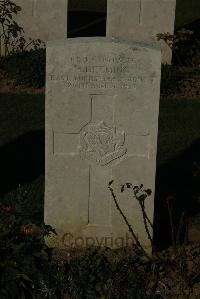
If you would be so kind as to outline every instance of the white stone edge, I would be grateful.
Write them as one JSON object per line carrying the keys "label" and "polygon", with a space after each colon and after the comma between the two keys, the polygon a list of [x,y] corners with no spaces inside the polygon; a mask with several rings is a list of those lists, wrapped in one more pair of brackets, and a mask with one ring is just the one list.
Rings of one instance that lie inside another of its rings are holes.
{"label": "white stone edge", "polygon": [[161,46],[157,43],[155,42],[149,43],[136,40],[119,38],[98,37],[78,37],[76,38],[69,38],[58,40],[48,41],[46,45],[47,48],[57,46],[62,46],[66,44],[87,43],[99,42],[110,43],[119,43],[126,44],[130,46],[135,46],[143,48],[147,48],[159,51],[161,51]]}

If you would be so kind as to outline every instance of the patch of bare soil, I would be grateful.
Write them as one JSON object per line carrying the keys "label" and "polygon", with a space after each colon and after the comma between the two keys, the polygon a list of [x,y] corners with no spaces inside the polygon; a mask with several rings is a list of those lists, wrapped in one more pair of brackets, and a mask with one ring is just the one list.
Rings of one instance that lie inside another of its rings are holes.
{"label": "patch of bare soil", "polygon": [[0,93],[7,93],[24,94],[40,94],[45,92],[45,88],[44,87],[40,88],[37,88],[29,87],[21,85],[17,85],[15,81],[10,79],[6,78],[5,74],[1,71],[0,72]]}

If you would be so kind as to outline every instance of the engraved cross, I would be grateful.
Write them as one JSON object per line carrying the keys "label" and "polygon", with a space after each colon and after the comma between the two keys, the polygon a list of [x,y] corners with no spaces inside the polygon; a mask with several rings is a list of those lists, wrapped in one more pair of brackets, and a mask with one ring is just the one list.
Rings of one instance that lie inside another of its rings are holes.
{"label": "engraved cross", "polygon": [[[124,157],[139,156],[146,156],[146,151],[148,151],[146,143],[149,133],[144,129],[132,133],[127,136],[123,130],[128,128],[115,127],[116,123],[116,113],[115,108],[116,102],[116,97],[114,96],[103,94],[90,94],[87,98],[87,111],[90,111],[90,116],[81,127],[77,127],[75,131],[57,132],[53,132],[54,155],[64,155],[81,162],[80,167],[87,169],[88,177],[87,181],[88,185],[83,188],[88,188],[88,209],[87,213],[88,217],[88,226],[111,227],[111,200],[108,200],[108,196],[107,187],[108,183],[112,178],[113,167],[124,160]],[[75,110],[72,110],[72,117],[75,115]],[[127,146],[129,143],[129,153],[127,153]],[[69,113],[68,121],[69,120],[71,113]]]}
{"label": "engraved cross", "polygon": [[[112,178],[112,166],[109,165],[115,160],[119,159],[126,154],[126,148],[124,144],[125,140],[124,132],[118,132],[114,126],[114,111],[112,103],[112,97],[101,94],[97,95],[89,95],[90,101],[90,120],[76,133],[64,133],[54,132],[54,155],[67,155],[72,157],[79,156],[83,164],[87,165],[88,169],[88,225],[104,226],[111,227],[111,203],[105,193],[107,190],[107,184]],[[104,186],[104,188],[98,188],[98,186]],[[107,106],[109,102],[111,106]]]}

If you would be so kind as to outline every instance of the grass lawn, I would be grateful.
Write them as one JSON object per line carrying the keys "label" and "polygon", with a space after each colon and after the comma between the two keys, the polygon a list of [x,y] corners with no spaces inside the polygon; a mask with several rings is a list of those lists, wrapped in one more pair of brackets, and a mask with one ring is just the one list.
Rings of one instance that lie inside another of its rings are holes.
{"label": "grass lawn", "polygon": [[[27,214],[27,218],[34,221],[42,221],[43,213],[44,187],[44,95],[0,94],[0,118],[1,122],[0,131],[0,155],[1,175],[0,196],[1,200],[10,198],[11,201],[16,201],[15,197],[20,193],[24,197],[28,191],[30,200],[27,203],[25,210],[23,211],[23,215]],[[23,186],[19,189],[19,185]]]}
{"label": "grass lawn", "polygon": [[44,129],[44,96],[36,94],[37,95],[28,95],[30,94],[25,95],[8,93],[8,94],[0,94],[0,117],[1,121],[0,132],[0,147],[31,131],[42,130]]}
{"label": "grass lawn", "polygon": [[197,99],[164,100],[160,102],[159,125],[158,143],[157,162],[158,165],[165,163],[172,159],[180,154],[180,152],[185,150],[196,140],[200,138],[200,98]]}
{"label": "grass lawn", "polygon": [[176,19],[175,23],[176,27],[179,27],[185,25],[194,21],[198,19],[200,19],[200,1],[198,0],[177,0],[176,3]]}

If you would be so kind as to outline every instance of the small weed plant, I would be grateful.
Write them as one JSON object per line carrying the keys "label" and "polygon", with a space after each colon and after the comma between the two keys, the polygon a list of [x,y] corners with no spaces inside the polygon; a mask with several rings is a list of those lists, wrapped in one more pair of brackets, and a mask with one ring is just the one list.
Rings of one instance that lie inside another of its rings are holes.
{"label": "small weed plant", "polygon": [[0,0],[0,56],[8,56],[17,53],[26,51],[29,49],[37,50],[42,47],[44,47],[44,43],[39,39],[35,39],[29,38],[28,41],[25,39],[24,34],[25,33],[23,27],[18,24],[15,19],[15,16],[21,12],[22,8],[14,2],[10,0]]}

